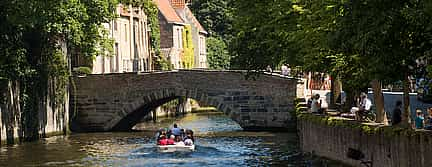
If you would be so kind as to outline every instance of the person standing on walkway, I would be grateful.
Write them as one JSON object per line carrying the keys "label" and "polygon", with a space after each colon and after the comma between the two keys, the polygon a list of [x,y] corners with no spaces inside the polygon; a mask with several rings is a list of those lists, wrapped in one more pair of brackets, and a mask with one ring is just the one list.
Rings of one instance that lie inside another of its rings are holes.
{"label": "person standing on walkway", "polygon": [[392,120],[392,124],[393,126],[398,124],[400,123],[402,118],[401,116],[402,110],[401,111],[402,106],[402,102],[401,101],[397,101],[396,104],[394,111],[393,109]]}

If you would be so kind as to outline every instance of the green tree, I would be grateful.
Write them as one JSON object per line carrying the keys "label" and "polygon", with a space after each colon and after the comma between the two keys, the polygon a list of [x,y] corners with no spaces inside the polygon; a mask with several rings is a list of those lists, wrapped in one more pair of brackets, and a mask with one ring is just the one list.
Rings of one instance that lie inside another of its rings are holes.
{"label": "green tree", "polygon": [[207,53],[208,51],[207,57],[210,69],[229,69],[230,65],[230,56],[228,52],[227,47],[224,41],[219,37],[210,37],[206,39],[207,45]]}
{"label": "green tree", "polygon": [[295,55],[298,49],[293,40],[292,35],[297,29],[296,18],[299,12],[292,6],[294,5],[291,1],[277,0],[270,3],[268,1],[252,0],[239,0],[233,2],[234,10],[234,21],[233,26],[235,35],[230,44],[230,54],[233,56],[232,61],[232,66],[239,69],[258,70],[265,70],[267,66],[277,66],[282,62],[296,65],[299,64]]}
{"label": "green tree", "polygon": [[232,23],[233,21],[231,0],[194,0],[190,6],[191,10],[206,30],[209,32],[210,36],[220,36],[226,42],[230,40],[232,33]]}
{"label": "green tree", "polygon": [[[306,70],[330,73],[335,78],[340,78],[349,97],[366,88],[372,83],[376,97],[377,107],[379,118],[383,118],[384,111],[381,94],[381,83],[388,83],[400,80],[405,81],[405,90],[408,90],[407,81],[415,66],[415,60],[419,57],[430,54],[431,29],[430,12],[431,2],[419,0],[402,1],[380,0],[354,0],[350,1],[338,0],[322,0],[276,1],[269,2],[263,1],[247,1],[239,0],[233,2],[235,18],[233,27],[235,36],[232,43],[231,52],[234,56],[233,61],[238,67],[253,70],[262,70],[268,65],[276,66],[283,62],[300,65]],[[409,111],[409,101],[407,97],[405,103],[406,111]]]}
{"label": "green tree", "polygon": [[214,69],[230,69],[230,57],[227,46],[229,45],[232,38],[232,24],[233,20],[232,11],[232,5],[231,0],[197,0],[192,2],[192,5],[190,6],[191,10],[203,26],[209,33],[209,37],[206,42],[207,53],[207,57],[209,68]]}
{"label": "green tree", "polygon": [[[2,85],[12,85],[8,83],[15,83],[12,88],[8,87],[7,89],[19,90],[15,95],[20,97],[18,101],[14,101],[14,104],[20,104],[15,113],[18,118],[16,120],[18,125],[23,125],[19,128],[21,131],[19,135],[21,140],[33,140],[38,138],[40,129],[39,115],[43,114],[47,96],[52,100],[51,107],[54,108],[61,106],[64,100],[69,73],[68,66],[65,53],[78,53],[90,57],[105,52],[109,47],[111,40],[107,38],[107,34],[101,23],[107,22],[114,17],[114,8],[117,2],[113,0],[96,1],[86,0],[82,1],[76,0],[63,1],[49,0],[35,0],[31,1],[23,0],[17,0],[13,1],[0,1],[0,41],[0,78]],[[54,91],[48,91],[48,89],[54,89]]]}

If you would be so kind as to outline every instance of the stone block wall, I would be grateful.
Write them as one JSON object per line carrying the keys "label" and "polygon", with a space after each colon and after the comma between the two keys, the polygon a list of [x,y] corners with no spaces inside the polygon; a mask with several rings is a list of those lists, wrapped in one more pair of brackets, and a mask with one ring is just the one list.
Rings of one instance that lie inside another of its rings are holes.
{"label": "stone block wall", "polygon": [[[328,125],[322,122],[299,118],[298,121],[298,127],[301,147],[302,151],[313,153],[319,156],[339,161],[357,167],[365,167],[360,161],[349,159],[347,156],[348,149],[351,148],[361,151],[365,156],[365,161],[372,161],[373,167],[432,167],[432,132],[428,131],[418,131],[406,134],[403,130],[398,133],[391,134],[391,127],[386,127],[388,130],[375,130],[375,133],[367,133],[365,129],[332,125]],[[369,127],[373,129],[375,127]]]}
{"label": "stone block wall", "polygon": [[296,80],[278,76],[263,75],[257,78],[246,80],[243,72],[236,71],[179,70],[181,71],[139,74],[131,73],[104,75],[93,75],[74,78],[76,89],[71,91],[71,107],[77,115],[73,119],[74,131],[109,131],[118,128],[124,130],[146,115],[152,109],[178,97],[185,97],[194,99],[204,104],[212,106],[223,112],[247,130],[271,128],[287,128],[295,123],[290,112],[294,110],[293,102],[296,97]]}

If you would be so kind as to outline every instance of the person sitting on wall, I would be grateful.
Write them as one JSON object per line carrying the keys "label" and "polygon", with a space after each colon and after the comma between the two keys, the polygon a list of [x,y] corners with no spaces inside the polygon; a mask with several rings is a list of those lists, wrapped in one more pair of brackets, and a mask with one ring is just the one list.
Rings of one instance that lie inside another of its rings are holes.
{"label": "person sitting on wall", "polygon": [[311,112],[314,113],[319,113],[321,110],[321,104],[319,100],[320,96],[319,94],[316,94],[313,98],[311,105]]}
{"label": "person sitting on wall", "polygon": [[368,98],[366,93],[362,92],[360,96],[361,99],[359,107],[356,115],[356,119],[362,121],[365,116],[369,113],[372,106],[372,103],[370,99]]}
{"label": "person sitting on wall", "polygon": [[432,108],[431,106],[428,110],[428,114],[429,114],[426,121],[425,129],[430,130],[432,130]]}
{"label": "person sitting on wall", "polygon": [[415,124],[415,128],[418,129],[423,129],[424,127],[424,119],[423,114],[421,109],[416,109],[416,113]]}

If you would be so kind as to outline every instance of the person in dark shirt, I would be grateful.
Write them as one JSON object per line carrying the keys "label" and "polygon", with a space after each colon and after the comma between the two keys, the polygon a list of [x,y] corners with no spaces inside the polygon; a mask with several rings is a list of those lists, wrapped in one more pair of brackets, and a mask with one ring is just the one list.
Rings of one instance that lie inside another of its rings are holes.
{"label": "person in dark shirt", "polygon": [[401,101],[397,101],[396,104],[396,106],[394,110],[393,109],[392,121],[392,125],[396,125],[400,123],[401,121],[401,116],[402,110],[401,112],[402,103]]}

